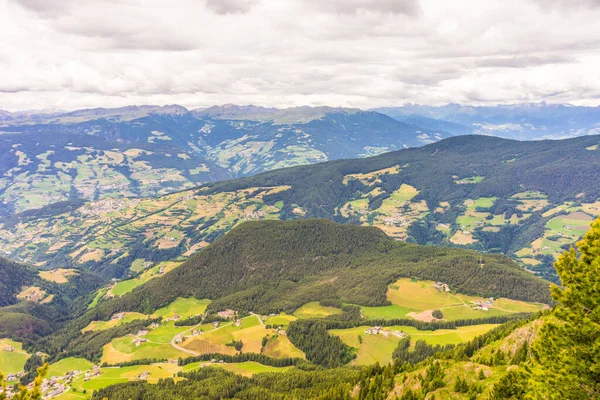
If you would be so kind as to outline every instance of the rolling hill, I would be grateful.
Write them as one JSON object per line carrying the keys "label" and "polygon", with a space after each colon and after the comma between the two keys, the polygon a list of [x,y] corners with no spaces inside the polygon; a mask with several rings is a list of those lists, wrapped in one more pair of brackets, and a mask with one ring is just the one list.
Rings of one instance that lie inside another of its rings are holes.
{"label": "rolling hill", "polygon": [[230,105],[190,111],[180,106],[133,106],[114,109],[89,109],[63,113],[6,113],[0,123],[0,216],[42,207],[55,202],[80,199],[93,200],[112,198],[156,196],[210,182],[248,175],[284,167],[307,164],[342,158],[362,157],[411,146],[417,146],[448,137],[446,133],[400,122],[382,114],[352,109],[303,107],[280,110],[249,106],[243,107]]}
{"label": "rolling hill", "polygon": [[92,312],[97,316],[102,313],[108,317],[118,310],[149,312],[166,305],[179,297],[190,297],[216,299],[208,308],[214,310],[231,308],[268,314],[281,311],[292,312],[305,303],[332,298],[340,298],[344,302],[376,306],[387,305],[386,295],[387,286],[399,277],[415,277],[446,282],[463,293],[549,303],[548,283],[523,271],[509,259],[500,255],[485,255],[485,267],[481,266],[480,256],[477,252],[403,243],[395,241],[376,228],[337,224],[326,220],[310,219],[298,221],[259,221],[243,223],[216,242],[192,257],[176,269],[135,289],[131,293],[100,305]]}
{"label": "rolling hill", "polygon": [[62,203],[35,211],[18,214],[0,221],[0,242],[7,256],[46,268],[59,267],[89,268],[108,277],[126,277],[134,262],[149,266],[161,261],[186,258],[215,240],[239,223],[247,220],[278,219],[326,218],[345,223],[375,226],[394,238],[424,244],[442,244],[510,255],[528,269],[549,279],[557,279],[551,265],[558,253],[575,242],[587,229],[592,219],[600,214],[600,164],[598,160],[600,136],[587,136],[568,140],[524,142],[481,136],[463,136],[448,139],[419,148],[412,148],[363,159],[334,161],[321,164],[282,169],[245,178],[215,183],[157,198],[137,199],[109,199],[91,202]]}

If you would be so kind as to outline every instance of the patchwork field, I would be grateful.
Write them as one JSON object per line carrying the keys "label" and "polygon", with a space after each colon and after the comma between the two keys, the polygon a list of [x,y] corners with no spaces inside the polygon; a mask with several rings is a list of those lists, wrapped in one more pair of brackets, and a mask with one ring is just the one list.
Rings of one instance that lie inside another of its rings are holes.
{"label": "patchwork field", "polygon": [[170,342],[162,343],[151,342],[150,339],[146,342],[136,346],[134,342],[135,338],[132,334],[127,336],[115,339],[108,344],[104,346],[101,361],[102,363],[115,364],[128,361],[151,358],[168,359],[176,359],[180,357],[187,357],[191,355],[172,346]]}
{"label": "patchwork field", "polygon": [[299,318],[295,317],[297,316],[289,315],[283,313],[278,315],[268,317],[265,322],[265,326],[266,325],[287,326],[293,321]]}
{"label": "patchwork field", "polygon": [[[572,207],[564,209],[560,208],[557,212],[571,211],[567,214],[559,215],[552,218],[547,222],[543,236],[536,240],[529,246],[516,253],[524,262],[531,264],[528,260],[536,260],[536,257],[547,255],[557,258],[563,251],[581,238],[589,228],[595,216],[600,214],[600,209],[587,206],[588,213],[582,211],[583,207]],[[595,213],[591,215],[589,213]]]}
{"label": "patchwork field", "polygon": [[[387,319],[411,317],[422,320],[432,320],[431,313],[434,309],[442,311],[444,320],[473,319],[519,312],[535,312],[541,310],[545,305],[507,299],[496,299],[492,302],[485,303],[486,299],[475,296],[469,296],[449,291],[441,291],[436,289],[434,281],[420,281],[403,278],[388,287],[387,298],[393,305],[380,307],[361,307],[362,312],[365,317],[374,319],[381,318]],[[478,302],[481,302],[482,307],[478,307]]]}
{"label": "patchwork field", "polygon": [[[241,352],[261,353],[262,339],[267,335],[276,331],[274,330],[267,330],[261,322],[259,316],[250,316],[241,320],[241,324],[237,326],[233,323],[228,323],[207,332],[199,336],[190,338],[182,344],[182,347],[196,352],[200,354],[205,354],[215,352],[226,354],[234,354],[238,351],[232,346],[227,346],[228,343],[241,340],[243,344]],[[213,351],[218,348],[220,351]]]}
{"label": "patchwork field", "polygon": [[340,309],[332,307],[321,306],[318,302],[312,302],[304,305],[299,308],[294,312],[294,316],[300,319],[306,319],[323,318],[332,315],[341,313]]}
{"label": "patchwork field", "polygon": [[[146,270],[137,277],[119,282],[108,291],[115,296],[121,296],[132,291],[135,288],[143,284],[172,270],[181,265],[181,262],[162,262]],[[134,262],[131,268],[133,270],[141,268]]]}
{"label": "patchwork field", "polygon": [[[368,365],[377,362],[381,364],[387,364],[391,362],[393,353],[400,339],[392,335],[385,337],[382,335],[369,335],[365,334],[366,329],[371,328],[367,326],[362,326],[354,328],[335,330],[329,330],[330,334],[339,336],[343,342],[357,350],[357,357],[352,364],[361,365]],[[468,341],[488,331],[496,326],[495,324],[485,324],[472,326],[460,327],[454,330],[420,331],[413,327],[407,326],[395,326],[385,327],[384,330],[397,331],[401,331],[410,335],[411,343],[412,347],[417,340],[424,340],[431,345],[437,345],[456,344]]]}
{"label": "patchwork field", "polygon": [[243,363],[222,363],[210,364],[210,366],[215,367],[222,368],[231,372],[248,377],[260,373],[285,372],[295,367],[275,367],[263,365],[259,363],[255,362],[245,362]]}
{"label": "patchwork field", "polygon": [[200,300],[193,298],[178,298],[166,307],[156,310],[152,315],[153,318],[160,317],[169,317],[174,315],[178,315],[182,318],[186,318],[191,316],[203,314],[210,303],[210,300]]}
{"label": "patchwork field", "polygon": [[[283,203],[276,206],[266,205],[262,199],[266,196],[289,189],[289,185],[276,187],[252,188],[209,195],[204,194],[202,189],[180,192],[157,198],[140,199],[126,198],[110,198],[86,204],[75,210],[56,215],[49,219],[37,219],[6,229],[0,225],[0,244],[5,251],[31,264],[51,265],[54,254],[67,253],[67,260],[75,265],[108,261],[115,262],[124,255],[120,249],[130,248],[139,237],[144,236],[144,245],[151,249],[171,249],[181,246],[185,249],[180,255],[188,257],[236,225],[246,220],[267,219],[279,219]],[[148,274],[119,286],[116,295],[126,293],[156,274],[153,268]],[[200,235],[194,234],[192,239],[185,233],[187,228],[199,226],[201,230]],[[131,267],[140,271],[144,264],[139,262]]]}
{"label": "patchwork field", "polygon": [[[18,373],[18,372],[22,371],[26,361],[30,355],[22,349],[22,344],[8,339],[0,339],[0,372],[5,375]],[[9,347],[14,347],[14,351],[8,351]]]}
{"label": "patchwork field", "polygon": [[56,283],[60,284],[67,283],[70,276],[77,275],[78,271],[74,269],[68,269],[59,268],[49,271],[40,271],[39,276],[43,279]]}
{"label": "patchwork field", "polygon": [[112,319],[108,321],[93,321],[84,328],[83,327],[82,332],[97,331],[109,329],[135,320],[146,319],[148,318],[148,316],[140,313],[134,312],[125,312],[122,319]]}
{"label": "patchwork field", "polygon": [[270,357],[277,358],[290,357],[305,358],[305,353],[295,347],[285,335],[278,335],[274,334],[269,337],[267,345],[263,349],[262,353]]}
{"label": "patchwork field", "polygon": [[90,361],[82,358],[78,358],[70,357],[58,361],[58,362],[51,364],[48,370],[47,377],[60,377],[65,375],[66,373],[71,372],[78,370],[81,371],[85,371],[91,369],[93,365]]}

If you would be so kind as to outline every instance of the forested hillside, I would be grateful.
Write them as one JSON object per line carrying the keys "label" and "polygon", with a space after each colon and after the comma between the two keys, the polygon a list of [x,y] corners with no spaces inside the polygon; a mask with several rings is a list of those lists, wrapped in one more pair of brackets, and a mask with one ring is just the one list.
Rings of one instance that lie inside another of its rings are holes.
{"label": "forested hillside", "polygon": [[335,161],[322,164],[282,169],[242,179],[220,182],[158,198],[96,201],[89,203],[64,203],[38,211],[16,215],[0,221],[0,242],[12,258],[43,265],[89,268],[108,277],[126,276],[133,262],[156,262],[188,257],[223,235],[239,223],[247,220],[325,218],[344,223],[375,226],[396,239],[417,243],[465,247],[485,252],[508,254],[529,270],[551,280],[557,280],[552,264],[557,256],[581,237],[594,217],[600,215],[600,137],[594,136],[558,141],[521,142],[482,136],[453,137],[421,148],[412,148],[364,159]]}
{"label": "forested hillside", "polygon": [[244,223],[163,277],[150,281],[122,297],[103,302],[86,314],[77,324],[84,326],[92,320],[106,320],[115,312],[130,311],[149,313],[168,304],[178,297],[190,297],[214,299],[208,310],[218,310],[227,308],[264,313],[292,312],[305,303],[325,299],[338,298],[344,302],[373,306],[389,304],[386,298],[387,285],[402,277],[412,277],[446,282],[460,293],[509,298],[548,303],[549,299],[548,283],[523,271],[508,258],[498,255],[481,255],[477,252],[395,242],[377,228],[337,224],[324,220],[307,220],[290,222],[269,221]]}
{"label": "forested hillside", "polygon": [[4,258],[0,256],[0,307],[16,303],[16,295],[21,292],[23,286],[31,284],[36,274],[33,270]]}
{"label": "forested hillside", "polygon": [[0,256],[0,337],[33,338],[49,333],[52,326],[56,327],[70,318],[69,314],[76,308],[85,305],[81,303],[82,297],[95,290],[100,286],[103,280],[85,270],[73,275],[64,283],[58,283],[46,280],[41,278],[38,271],[28,266],[12,262]]}

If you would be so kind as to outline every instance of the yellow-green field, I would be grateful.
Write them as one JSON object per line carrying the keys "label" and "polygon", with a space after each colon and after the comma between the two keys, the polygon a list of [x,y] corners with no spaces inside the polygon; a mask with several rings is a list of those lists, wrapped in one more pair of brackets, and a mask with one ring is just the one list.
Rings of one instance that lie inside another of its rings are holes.
{"label": "yellow-green field", "polygon": [[270,336],[269,340],[267,344],[264,348],[262,354],[275,358],[292,357],[305,358],[305,354],[291,343],[287,336],[273,334],[275,335]]}
{"label": "yellow-green field", "polygon": [[[357,350],[357,357],[352,363],[362,365],[372,364],[378,362],[381,364],[388,364],[392,359],[392,354],[400,339],[392,335],[385,337],[382,335],[366,335],[364,331],[370,327],[364,326],[354,328],[331,330],[329,332],[334,335],[339,336],[343,342]],[[395,326],[385,327],[385,330],[396,331],[402,331],[410,335],[412,346],[418,340],[424,340],[431,345],[441,345],[462,343],[470,340],[488,331],[496,326],[495,324],[485,324],[480,325],[460,327],[454,330],[445,329],[433,331],[420,331],[413,327],[407,326]]]}
{"label": "yellow-green field", "polygon": [[190,338],[181,345],[183,347],[201,354],[213,353],[236,354],[235,348],[225,344],[241,340],[243,343],[242,352],[260,353],[262,346],[262,338],[275,331],[273,330],[267,330],[261,323],[258,316],[250,316],[241,320],[240,327],[233,323],[227,323],[198,336]]}
{"label": "yellow-green field", "polygon": [[94,365],[89,361],[82,358],[78,358],[70,357],[58,361],[58,362],[51,364],[48,370],[47,377],[60,377],[65,375],[66,373],[76,371],[74,370],[84,371],[89,370]]}
{"label": "yellow-green field", "polygon": [[193,298],[178,298],[167,306],[157,310],[152,315],[153,318],[160,317],[168,318],[174,315],[178,315],[183,318],[201,314],[205,312],[210,300],[200,300]]}
{"label": "yellow-green field", "polygon": [[[122,296],[130,292],[137,287],[145,283],[154,278],[161,276],[160,271],[163,267],[163,274],[164,274],[172,270],[182,264],[179,262],[162,262],[157,265],[145,271],[137,277],[119,282],[114,287],[110,289],[110,293],[116,296]],[[134,268],[133,263],[132,265],[132,271]]]}
{"label": "yellow-green field", "polygon": [[150,341],[143,343],[135,347],[133,334],[120,338],[114,339],[108,344],[104,346],[101,361],[102,363],[115,364],[128,361],[150,358],[170,359],[190,356],[190,355],[173,347],[170,343],[155,343]]}
{"label": "yellow-green field", "polygon": [[59,268],[49,271],[40,271],[39,275],[42,279],[50,281],[56,283],[60,284],[67,283],[70,276],[78,274],[78,271],[74,269],[65,269]]}
{"label": "yellow-green field", "polygon": [[[442,311],[445,320],[472,319],[521,312],[533,312],[540,311],[545,305],[540,304],[502,298],[494,300],[491,305],[487,305],[488,311],[476,310],[477,301],[483,301],[483,298],[476,296],[470,296],[453,292],[439,291],[435,288],[433,281],[419,281],[403,278],[388,287],[387,297],[394,305],[404,308],[398,316],[390,315],[389,318],[400,318],[404,316],[419,318],[419,313],[438,309]],[[410,309],[413,313],[407,313],[403,315],[404,309]]]}
{"label": "yellow-green field", "polygon": [[288,371],[294,367],[276,367],[268,366],[254,362],[248,361],[250,362],[238,363],[222,363],[209,364],[212,366],[224,369],[237,374],[248,377],[260,373],[283,372]]}
{"label": "yellow-green field", "polygon": [[324,318],[330,315],[339,314],[342,312],[340,309],[332,307],[325,306],[321,306],[318,302],[311,302],[302,306],[295,311],[293,315],[298,318],[301,319]]}
{"label": "yellow-green field", "polygon": [[[28,353],[22,349],[22,344],[8,339],[0,339],[0,372],[5,375],[17,373],[23,370],[26,361],[29,357]],[[14,351],[9,352],[4,350],[8,346],[14,347]]]}
{"label": "yellow-green field", "polygon": [[268,317],[265,322],[266,325],[287,326],[293,321],[299,319],[295,316],[291,315],[284,314],[286,313],[281,313],[281,314],[273,316]]}
{"label": "yellow-green field", "polygon": [[82,329],[82,332],[95,331],[104,330],[112,328],[135,320],[146,319],[149,317],[141,313],[133,312],[126,312],[122,319],[112,319],[108,321],[93,321],[89,323],[86,327]]}

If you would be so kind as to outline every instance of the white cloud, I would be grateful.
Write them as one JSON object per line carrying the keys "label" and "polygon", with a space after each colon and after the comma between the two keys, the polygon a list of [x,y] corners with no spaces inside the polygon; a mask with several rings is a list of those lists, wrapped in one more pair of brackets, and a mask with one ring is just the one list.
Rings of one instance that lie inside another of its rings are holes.
{"label": "white cloud", "polygon": [[173,0],[167,4],[161,0],[0,0],[0,77],[0,109],[73,108],[135,104],[181,104],[191,108],[226,103],[258,104],[268,106],[320,105],[370,107],[415,102],[437,104],[452,102],[473,103],[533,101],[567,102],[597,105],[600,98],[600,33],[598,1],[534,0],[457,0],[451,1],[419,0]]}

